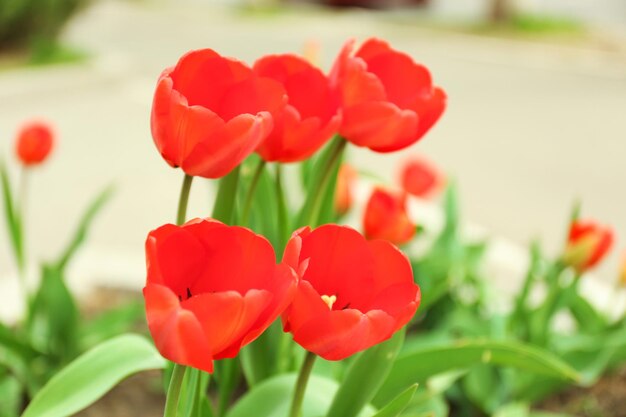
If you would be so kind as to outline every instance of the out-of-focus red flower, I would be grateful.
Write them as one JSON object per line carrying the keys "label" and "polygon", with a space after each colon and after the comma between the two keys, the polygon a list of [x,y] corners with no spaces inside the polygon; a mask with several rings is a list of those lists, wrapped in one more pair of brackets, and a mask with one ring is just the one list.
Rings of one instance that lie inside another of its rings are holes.
{"label": "out-of-focus red flower", "polygon": [[358,175],[356,170],[350,165],[344,162],[339,168],[336,186],[335,201],[335,210],[340,216],[346,214],[351,208],[353,201],[353,191]]}
{"label": "out-of-focus red flower", "polygon": [[28,166],[37,165],[43,162],[48,156],[52,150],[54,139],[54,135],[50,126],[43,122],[30,122],[23,125],[18,134],[15,146],[16,155],[23,165]]}
{"label": "out-of-focus red flower", "polygon": [[273,79],[283,85],[288,95],[288,104],[281,112],[274,114],[274,128],[266,140],[262,142],[257,151],[265,161],[292,162],[300,161],[309,157],[325,144],[338,129],[340,118],[337,112],[337,104],[331,93],[328,79],[320,70],[303,58],[291,54],[266,56],[257,61],[254,66],[254,71],[257,75]]}
{"label": "out-of-focus red flower", "polygon": [[190,52],[182,56],[175,67],[166,69],[159,78],[153,102],[151,118],[151,128],[154,141],[163,158],[173,167],[180,167],[189,175],[216,179],[227,174],[259,146],[271,131],[273,126],[272,115],[281,111],[287,100],[283,87],[274,80],[256,76],[248,66],[237,60],[223,57],[209,48]]}
{"label": "out-of-focus red flower", "polygon": [[300,280],[294,300],[283,315],[284,330],[291,332],[295,341],[306,349],[328,360],[340,360],[379,343],[389,338],[412,318],[420,302],[420,289],[414,282],[411,266],[407,257],[393,245],[386,241],[378,240],[367,241],[362,235],[349,227],[336,225],[325,225],[313,230],[307,227],[295,231],[286,248],[283,260],[299,272]]}
{"label": "out-of-focus red flower", "polygon": [[443,90],[433,86],[431,75],[427,68],[414,62],[409,55],[392,49],[385,41],[369,38],[353,55],[354,41],[347,41],[336,61],[330,76],[331,82],[340,97],[343,113],[340,134],[355,145],[366,147],[378,152],[390,152],[405,148],[419,140],[434,124],[444,111],[446,104],[446,96]]}
{"label": "out-of-focus red flower", "polygon": [[443,176],[434,165],[422,158],[413,157],[402,166],[400,173],[400,182],[403,189],[408,193],[417,197],[424,198],[428,197],[440,189],[444,182]]}
{"label": "out-of-focus red flower", "polygon": [[399,245],[410,241],[416,231],[416,225],[412,223],[408,216],[406,206],[406,193],[397,193],[378,187],[373,190],[366,206],[363,221],[365,236],[369,239],[383,239]]}
{"label": "out-of-focus red flower", "polygon": [[194,219],[180,227],[168,224],[150,232],[146,242],[147,268],[147,283],[143,291],[145,300],[148,325],[157,348],[164,357],[177,363],[212,372],[214,359],[230,358],[236,356],[242,347],[256,339],[283,311],[292,300],[297,284],[297,276],[289,266],[283,263],[277,265],[273,248],[266,239],[245,228],[228,226],[213,220]]}
{"label": "out-of-focus red flower", "polygon": [[602,226],[593,221],[586,221],[576,220],[571,224],[568,239],[563,258],[564,262],[578,271],[583,272],[593,267],[600,262],[612,246],[613,240],[613,232],[611,228]]}

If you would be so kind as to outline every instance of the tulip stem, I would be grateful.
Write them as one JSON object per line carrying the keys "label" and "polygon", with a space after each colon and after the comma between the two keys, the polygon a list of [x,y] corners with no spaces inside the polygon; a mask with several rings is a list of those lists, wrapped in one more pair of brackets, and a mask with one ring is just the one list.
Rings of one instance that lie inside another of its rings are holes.
{"label": "tulip stem", "polygon": [[307,219],[307,223],[306,224],[312,227],[316,227],[320,219],[321,211],[324,198],[327,189],[330,184],[333,174],[337,171],[340,160],[347,143],[348,142],[339,135],[331,144],[332,148],[331,153],[326,164],[323,168],[322,174],[313,191],[314,195],[311,205],[310,214]]}
{"label": "tulip stem", "polygon": [[193,178],[194,177],[186,174],[181,189],[178,207],[176,222],[177,225],[181,225],[185,222],[188,203]]}
{"label": "tulip stem", "polygon": [[289,417],[298,417],[300,416],[305,393],[308,382],[315,360],[317,356],[311,352],[307,352],[296,382]]}
{"label": "tulip stem", "polygon": [[240,224],[244,226],[248,226],[249,217],[252,206],[254,196],[258,184],[266,164],[266,160],[260,159],[257,165],[250,184],[246,197],[243,208],[242,213]]}
{"label": "tulip stem", "polygon": [[282,178],[282,167],[279,162],[276,166],[276,172],[275,185],[278,221],[278,233],[280,245],[278,250],[282,251],[284,248],[289,238],[289,218],[283,185]]}
{"label": "tulip stem", "polygon": [[168,389],[164,413],[164,417],[176,417],[181,388],[185,373],[186,369],[185,365],[175,364],[171,377]]}

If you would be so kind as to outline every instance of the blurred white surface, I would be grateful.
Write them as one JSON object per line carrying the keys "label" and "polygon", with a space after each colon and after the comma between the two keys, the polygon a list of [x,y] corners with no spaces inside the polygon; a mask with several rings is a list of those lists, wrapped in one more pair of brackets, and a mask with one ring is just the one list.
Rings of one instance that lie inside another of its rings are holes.
{"label": "blurred white surface", "polygon": [[[56,257],[69,238],[79,214],[100,189],[114,181],[117,193],[96,221],[88,243],[68,272],[76,287],[95,281],[127,284],[139,288],[144,280],[143,242],[148,231],[164,223],[173,221],[182,173],[167,166],[155,150],[149,131],[149,111],[155,80],[162,69],[173,64],[188,49],[207,47],[251,62],[263,54],[299,50],[307,40],[316,39],[322,46],[322,64],[327,68],[347,37],[381,36],[431,68],[436,83],[444,87],[449,95],[449,108],[439,124],[420,143],[403,153],[380,155],[361,149],[350,149],[350,157],[357,165],[392,182],[398,162],[413,152],[424,153],[458,181],[463,218],[481,226],[491,235],[520,246],[539,236],[553,252],[560,248],[571,201],[578,197],[584,201],[584,214],[614,225],[619,236],[626,236],[626,170],[623,163],[626,152],[626,56],[618,51],[495,39],[432,31],[406,25],[396,25],[374,13],[358,12],[253,15],[208,7],[200,2],[166,2],[154,3],[105,1],[95,4],[69,27],[65,40],[91,52],[93,58],[85,64],[0,72],[0,155],[11,160],[13,136],[22,120],[40,116],[54,123],[59,137],[58,147],[47,164],[33,173],[29,198],[27,236],[31,264]],[[10,294],[13,269],[3,222],[0,226],[0,307],[3,311],[15,299]],[[204,179],[194,182],[189,217],[209,215],[211,189]],[[598,272],[608,283],[617,274],[616,250]],[[504,264],[518,265],[517,255],[500,255]],[[616,249],[623,249],[623,241],[618,240]],[[15,179],[17,170],[13,163],[11,172]]]}

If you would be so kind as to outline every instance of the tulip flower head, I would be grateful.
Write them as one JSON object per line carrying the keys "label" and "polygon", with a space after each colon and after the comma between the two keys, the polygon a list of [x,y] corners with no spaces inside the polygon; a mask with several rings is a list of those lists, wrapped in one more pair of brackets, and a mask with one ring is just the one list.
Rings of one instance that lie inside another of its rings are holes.
{"label": "tulip flower head", "polygon": [[169,165],[181,168],[188,175],[209,178],[218,178],[227,174],[253,152],[270,133],[273,126],[272,115],[282,110],[287,100],[283,87],[276,81],[255,75],[247,65],[237,60],[223,57],[209,48],[190,52],[181,57],[176,66],[165,70],[159,78],[152,106],[151,123],[152,136],[159,152]]}
{"label": "tulip flower head", "polygon": [[374,189],[367,203],[363,219],[363,224],[365,235],[368,239],[384,239],[398,245],[406,243],[412,239],[416,232],[416,225],[412,223],[408,216],[406,207],[407,197],[406,193],[396,193],[379,187]]}
{"label": "tulip flower head", "polygon": [[228,226],[216,221],[195,219],[182,226],[168,224],[150,232],[146,242],[147,270],[147,282],[143,291],[145,300],[148,325],[157,348],[164,357],[174,362],[212,372],[214,359],[231,358],[237,355],[240,349],[257,338],[284,310],[293,298],[297,283],[297,277],[292,269],[283,263],[277,265],[273,248],[266,239],[245,228]]}
{"label": "tulip flower head", "polygon": [[353,202],[353,196],[355,184],[358,176],[357,171],[350,165],[344,162],[340,167],[338,173],[335,196],[335,210],[340,216],[346,214],[352,206]]}
{"label": "tulip flower head", "polygon": [[390,242],[379,240],[367,241],[360,233],[348,227],[330,224],[311,230],[308,226],[295,232],[286,247],[283,260],[298,272],[300,279],[294,300],[282,316],[285,331],[291,332],[295,341],[307,350],[329,360],[340,360],[373,346],[389,338],[412,318],[420,302],[420,289],[414,282],[409,259]]}
{"label": "tulip flower head", "polygon": [[402,167],[400,174],[400,182],[403,189],[408,193],[414,196],[422,198],[426,198],[432,195],[441,188],[444,182],[442,174],[430,163],[424,159],[414,157],[406,162]]}
{"label": "tulip flower head", "polygon": [[418,141],[437,121],[446,107],[446,96],[443,89],[433,86],[431,75],[427,68],[417,63],[407,54],[394,50],[383,40],[372,38],[364,42],[356,52],[352,53],[354,46],[353,40],[346,43],[335,63],[330,75],[331,83],[340,100],[343,113],[340,134],[355,145],[369,148],[378,152],[390,152],[405,148]]}
{"label": "tulip flower head", "polygon": [[265,161],[276,161],[285,163],[301,161],[308,158],[323,146],[338,129],[340,118],[337,112],[338,106],[331,92],[328,79],[319,69],[305,59],[292,54],[266,56],[257,61],[254,66],[254,72],[261,77],[267,77],[281,84],[287,92],[288,98],[288,103],[284,110],[274,115],[274,128],[266,140],[262,142],[257,151]]}
{"label": "tulip flower head", "polygon": [[15,151],[18,158],[24,166],[32,166],[40,164],[47,158],[53,148],[54,140],[54,135],[50,126],[43,122],[30,122],[23,125],[18,134],[15,146]]}
{"label": "tulip flower head", "polygon": [[585,272],[600,262],[611,248],[613,241],[613,233],[612,229],[600,225],[592,221],[584,221],[576,220],[571,224],[568,239],[563,257],[564,262],[575,269],[580,273]]}

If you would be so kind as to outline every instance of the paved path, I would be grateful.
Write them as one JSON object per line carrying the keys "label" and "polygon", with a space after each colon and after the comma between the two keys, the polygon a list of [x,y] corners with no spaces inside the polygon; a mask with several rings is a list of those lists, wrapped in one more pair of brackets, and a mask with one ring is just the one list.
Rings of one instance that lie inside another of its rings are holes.
{"label": "paved path", "polygon": [[[558,247],[571,201],[577,196],[585,200],[584,213],[615,225],[620,236],[626,236],[626,58],[612,52],[490,39],[428,31],[405,25],[396,25],[368,13],[293,13],[253,16],[187,3],[179,5],[105,1],[86,11],[67,31],[67,40],[93,52],[94,59],[86,65],[0,72],[0,153],[10,152],[10,138],[19,122],[37,114],[56,122],[61,142],[51,161],[34,176],[29,204],[29,245],[37,258],[50,259],[65,245],[75,217],[97,191],[112,181],[118,185],[118,194],[97,223],[88,248],[74,267],[74,279],[114,279],[139,285],[143,279],[142,245],[148,230],[173,219],[181,172],[170,169],[160,160],[150,139],[148,121],[153,85],[160,71],[190,49],[210,46],[226,54],[250,61],[268,52],[299,51],[306,40],[316,39],[323,45],[322,62],[327,68],[345,38],[375,35],[388,39],[398,48],[409,52],[432,69],[435,79],[450,95],[449,109],[437,127],[412,152],[425,153],[456,178],[461,188],[465,218],[485,226],[489,232],[522,243],[540,235],[551,248]],[[385,178],[393,178],[395,163],[405,155],[382,156],[362,151],[352,151],[358,165],[378,169]],[[199,180],[194,186],[191,215],[208,215],[210,187]],[[0,277],[12,271],[4,239],[0,244]],[[602,270],[606,278],[614,274],[616,264],[614,259]]]}

